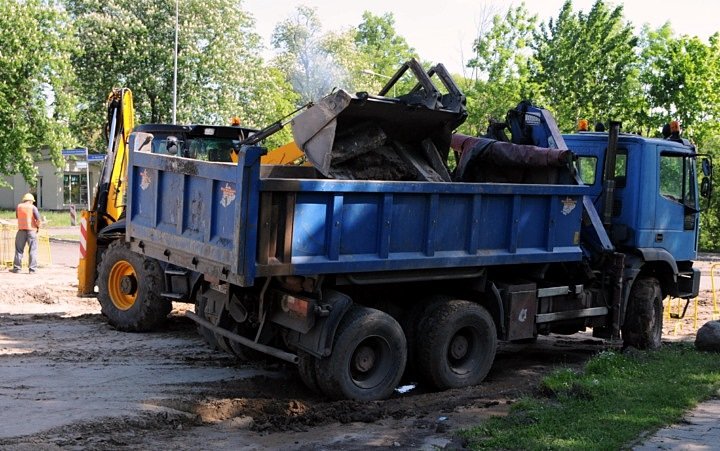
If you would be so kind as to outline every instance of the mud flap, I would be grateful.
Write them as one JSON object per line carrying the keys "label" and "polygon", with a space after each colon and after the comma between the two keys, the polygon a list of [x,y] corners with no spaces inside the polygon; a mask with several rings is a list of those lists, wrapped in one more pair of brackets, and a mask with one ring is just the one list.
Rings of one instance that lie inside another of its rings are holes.
{"label": "mud flap", "polygon": [[320,314],[316,319],[314,327],[305,334],[291,330],[287,338],[288,344],[319,358],[326,357],[330,355],[332,351],[335,332],[343,317],[352,304],[351,298],[345,294],[332,290],[323,290],[323,295],[322,300],[318,302]]}

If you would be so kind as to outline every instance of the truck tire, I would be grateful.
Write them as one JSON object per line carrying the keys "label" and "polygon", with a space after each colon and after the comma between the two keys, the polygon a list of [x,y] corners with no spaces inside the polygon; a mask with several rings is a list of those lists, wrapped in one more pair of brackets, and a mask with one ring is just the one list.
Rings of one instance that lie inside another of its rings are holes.
{"label": "truck tire", "polygon": [[[232,340],[227,340],[232,353],[241,361],[248,362],[259,360],[266,355],[260,352]],[[250,339],[255,338],[251,335],[253,331],[249,331],[240,324],[231,319],[234,323],[231,329],[232,332]]]}
{"label": "truck tire", "polygon": [[436,295],[425,299],[414,305],[408,308],[406,312],[402,315],[399,321],[405,335],[407,343],[407,362],[403,378],[403,380],[410,382],[416,381],[417,375],[417,366],[416,362],[417,350],[417,330],[422,327],[421,324],[426,318],[430,316],[431,312],[440,305],[452,299],[451,297],[443,295]]}
{"label": "truck tire", "polygon": [[[207,328],[200,325],[198,325],[197,328],[199,334],[203,339],[213,350],[217,350],[219,347],[214,332]],[[207,300],[202,294],[202,290],[198,290],[196,298],[195,307],[195,312],[201,319],[208,320],[205,312],[205,308]]]}
{"label": "truck tire", "polygon": [[662,294],[659,281],[653,277],[644,277],[636,280],[633,284],[630,294],[624,322],[621,330],[622,334],[624,347],[634,347],[638,349],[656,349],[661,346],[663,314]]}
{"label": "truck tire", "polygon": [[475,303],[463,300],[453,300],[444,303],[433,310],[421,325],[418,331],[418,370],[424,381],[440,390],[476,385],[485,378],[493,363],[497,347],[497,336],[495,324],[489,312],[483,307]]}
{"label": "truck tire", "polygon": [[163,289],[163,272],[158,262],[131,251],[125,242],[119,240],[110,244],[102,255],[98,271],[98,299],[101,305],[101,311],[108,319],[110,324],[121,331],[151,331],[165,322],[172,308],[172,302],[159,296]]}
{"label": "truck tire", "polygon": [[321,390],[318,383],[316,370],[317,358],[303,351],[299,351],[298,354],[299,361],[298,362],[298,371],[301,379],[306,386],[315,393],[320,394]]}
{"label": "truck tire", "polygon": [[383,399],[391,395],[399,382],[405,366],[407,354],[405,337],[399,323],[389,315],[378,310],[354,305],[345,315],[339,325],[335,335],[333,350],[330,356],[317,360],[316,369],[318,385],[324,394],[333,399],[351,399],[361,401],[367,401]]}

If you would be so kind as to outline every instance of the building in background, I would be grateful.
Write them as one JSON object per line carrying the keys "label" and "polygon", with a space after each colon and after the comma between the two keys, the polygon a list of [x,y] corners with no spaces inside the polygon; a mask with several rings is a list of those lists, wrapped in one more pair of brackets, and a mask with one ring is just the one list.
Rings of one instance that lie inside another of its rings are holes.
{"label": "building in background", "polygon": [[5,177],[5,181],[11,188],[0,188],[0,209],[14,209],[21,200],[24,194],[29,192],[35,195],[37,207],[42,210],[68,210],[71,205],[75,205],[78,211],[88,208],[88,199],[92,201],[96,188],[104,155],[90,155],[90,161],[85,161],[84,155],[76,155],[66,156],[64,167],[60,168],[54,166],[51,159],[46,155],[40,160],[35,163],[38,171],[37,185],[32,189],[19,173],[13,176]]}

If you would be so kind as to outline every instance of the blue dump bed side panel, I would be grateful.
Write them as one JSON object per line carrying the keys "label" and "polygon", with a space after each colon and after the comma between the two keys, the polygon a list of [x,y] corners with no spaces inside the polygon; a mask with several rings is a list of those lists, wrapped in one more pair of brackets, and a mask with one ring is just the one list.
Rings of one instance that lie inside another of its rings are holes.
{"label": "blue dump bed side panel", "polygon": [[243,285],[252,285],[254,274],[254,260],[246,257],[255,255],[257,223],[257,201],[260,148],[249,150],[241,164],[217,163],[139,152],[132,152],[130,162],[127,219],[128,239],[133,249],[151,257]]}
{"label": "blue dump bed side panel", "polygon": [[256,277],[275,275],[303,275],[463,267],[581,260],[579,236],[582,213],[582,197],[589,189],[584,186],[356,181],[301,179],[259,179],[260,148],[249,148],[237,165],[193,160],[163,155],[135,152],[130,157],[128,212],[128,240],[133,250],[163,261],[243,286],[253,286]]}
{"label": "blue dump bed side panel", "polygon": [[569,261],[580,260],[579,235],[582,212],[582,197],[588,187],[573,186],[391,182],[266,179],[261,182],[262,198],[260,211],[279,210],[278,216],[266,215],[261,222],[258,275],[343,273]]}

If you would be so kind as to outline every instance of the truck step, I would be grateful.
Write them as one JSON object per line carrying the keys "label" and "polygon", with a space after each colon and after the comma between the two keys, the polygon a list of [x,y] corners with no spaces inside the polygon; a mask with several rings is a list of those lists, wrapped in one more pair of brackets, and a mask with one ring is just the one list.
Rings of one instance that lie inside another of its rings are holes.
{"label": "truck step", "polygon": [[160,293],[162,294],[160,295],[164,298],[179,300],[184,298],[184,295],[182,294],[169,292]]}
{"label": "truck step", "polygon": [[595,307],[591,308],[550,313],[536,314],[536,324],[545,323],[563,320],[588,317],[601,316],[607,315],[609,311],[607,307]]}
{"label": "truck step", "polygon": [[188,275],[188,271],[187,270],[179,269],[166,269],[165,271],[165,275],[168,276],[184,276]]}

